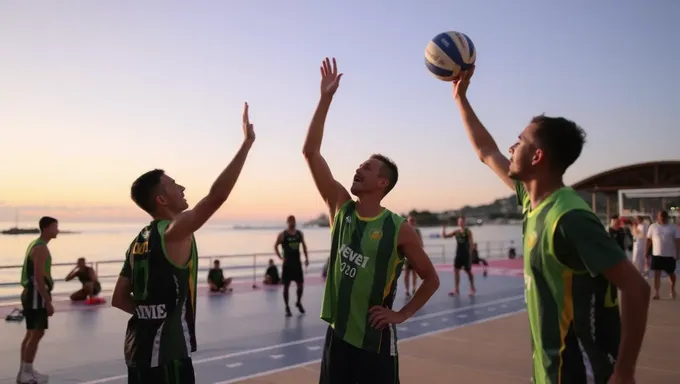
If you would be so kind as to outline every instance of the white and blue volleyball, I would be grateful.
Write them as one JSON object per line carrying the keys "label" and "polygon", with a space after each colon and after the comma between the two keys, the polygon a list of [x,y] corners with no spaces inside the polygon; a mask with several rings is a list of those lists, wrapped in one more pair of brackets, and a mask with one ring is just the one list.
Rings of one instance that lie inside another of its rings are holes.
{"label": "white and blue volleyball", "polygon": [[472,68],[475,62],[476,56],[476,52],[475,47],[471,39],[466,35],[459,32],[451,31],[442,33],[434,37],[427,45],[425,51],[425,63],[428,70],[437,78],[443,81],[452,81],[456,79],[461,72]]}

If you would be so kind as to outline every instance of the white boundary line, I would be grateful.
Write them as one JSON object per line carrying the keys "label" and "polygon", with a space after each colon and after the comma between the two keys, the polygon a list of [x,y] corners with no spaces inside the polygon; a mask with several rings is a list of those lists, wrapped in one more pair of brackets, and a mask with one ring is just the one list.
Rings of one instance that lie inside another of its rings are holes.
{"label": "white boundary line", "polygon": [[[193,361],[194,365],[202,364],[210,362],[228,359],[234,357],[247,355],[302,344],[325,339],[325,335],[305,339],[258,348],[236,352],[228,354],[199,359]],[[461,307],[413,317],[403,323],[407,323],[419,320],[427,319],[443,315],[452,314],[470,309],[487,307],[488,306],[509,302],[524,298],[523,294],[476,304],[472,304]],[[126,378],[127,374],[114,376],[79,383],[82,384],[98,384],[105,383],[121,379]],[[464,325],[476,324],[474,322]],[[410,338],[405,338],[401,340],[407,340]],[[295,366],[288,366],[287,369]],[[428,333],[422,334],[427,335]]]}
{"label": "white boundary line", "polygon": [[[398,342],[400,343],[421,338],[423,337],[445,332],[471,325],[479,324],[507,317],[526,311],[526,308],[487,318],[464,324],[452,326],[437,330],[428,332],[421,334],[403,338]],[[289,370],[321,362],[321,359],[317,359],[293,365],[287,367],[274,369],[250,375],[232,379],[225,381],[213,383],[214,384],[233,384],[242,381]]]}

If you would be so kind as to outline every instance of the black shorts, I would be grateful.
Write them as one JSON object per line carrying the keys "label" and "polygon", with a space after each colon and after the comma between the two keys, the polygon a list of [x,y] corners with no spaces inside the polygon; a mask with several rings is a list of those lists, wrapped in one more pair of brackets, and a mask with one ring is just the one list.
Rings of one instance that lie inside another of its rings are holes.
{"label": "black shorts", "polygon": [[162,366],[150,368],[148,367],[134,367],[128,366],[128,384],[195,384],[195,375],[193,365],[191,358],[184,358],[186,359],[176,360]]}
{"label": "black shorts", "polygon": [[[213,292],[219,292],[219,290],[225,286],[225,281],[223,280],[220,282],[212,281],[209,283],[213,285],[210,286],[210,291]],[[215,288],[212,287],[214,286]]]}
{"label": "black shorts", "polygon": [[300,283],[304,283],[304,276],[302,267],[302,263],[284,263],[282,267],[281,281],[284,284],[292,282]]}
{"label": "black shorts", "polygon": [[97,296],[101,291],[101,284],[98,282],[100,281],[95,281],[93,285],[93,289],[92,296]]}
{"label": "black shorts", "polygon": [[337,337],[332,327],[328,326],[321,364],[319,384],[399,384],[399,375],[398,356],[391,356],[388,350],[386,354],[378,354],[358,348]]}
{"label": "black shorts", "polygon": [[454,259],[454,269],[459,269],[457,270],[463,269],[466,271],[470,271],[471,269],[471,259],[469,254],[457,254],[455,258]]}
{"label": "black shorts", "polygon": [[30,284],[29,286],[25,287],[21,295],[22,309],[26,324],[26,330],[44,330],[48,329],[48,317],[43,298]]}
{"label": "black shorts", "polygon": [[657,270],[665,272],[668,274],[674,273],[676,269],[676,260],[674,257],[656,256],[651,256],[650,267],[651,270],[657,271]]}

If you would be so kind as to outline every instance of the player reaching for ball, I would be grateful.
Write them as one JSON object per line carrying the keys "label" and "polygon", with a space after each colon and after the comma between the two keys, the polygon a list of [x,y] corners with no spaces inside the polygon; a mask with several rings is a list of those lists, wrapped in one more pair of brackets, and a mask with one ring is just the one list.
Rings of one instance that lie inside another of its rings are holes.
{"label": "player reaching for ball", "polygon": [[[383,155],[373,154],[357,168],[350,191],[357,199],[353,200],[349,193],[333,176],[320,151],[326,117],[342,76],[338,71],[336,61],[325,58],[321,68],[321,93],[319,102],[309,127],[303,151],[318,190],[328,207],[332,233],[332,243],[320,318],[329,323],[321,365],[320,384],[337,384],[352,383],[391,384],[399,382],[396,329],[395,325],[404,322],[422,307],[440,286],[438,276],[414,228],[404,222],[402,217],[381,206],[381,201],[394,187],[398,178],[397,165]],[[400,311],[392,311],[398,280],[405,257],[423,282],[412,298]]]}
{"label": "player reaching for ball", "polygon": [[[585,140],[585,132],[572,121],[559,117],[536,116],[522,131],[517,142],[510,149],[510,159],[506,158],[474,112],[466,96],[474,68],[454,82],[454,98],[460,110],[467,134],[480,160],[495,172],[508,187],[516,191],[518,202],[523,208],[524,264],[525,292],[532,336],[533,356],[533,383],[538,384],[579,383],[634,383],[635,367],[646,326],[650,288],[623,252],[609,236],[598,218],[573,188],[564,186],[563,173],[580,156]],[[621,292],[621,309],[617,297],[617,287]]]}

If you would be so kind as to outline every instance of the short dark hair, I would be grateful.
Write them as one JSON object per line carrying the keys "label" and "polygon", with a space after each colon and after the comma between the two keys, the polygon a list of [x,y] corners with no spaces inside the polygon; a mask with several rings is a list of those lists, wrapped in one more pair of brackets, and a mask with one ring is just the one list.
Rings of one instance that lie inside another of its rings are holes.
{"label": "short dark hair", "polygon": [[40,218],[39,223],[39,228],[41,232],[47,228],[54,223],[55,223],[59,222],[55,218],[47,216],[45,216]]}
{"label": "short dark hair", "polygon": [[219,265],[220,263],[220,262],[217,258],[215,261],[214,259],[214,264]]}
{"label": "short dark hair", "polygon": [[145,173],[137,178],[133,183],[131,187],[131,198],[138,206],[149,214],[153,214],[156,207],[155,200],[161,180],[161,177],[166,173],[160,169],[155,169]]}
{"label": "short dark hair", "polygon": [[621,217],[617,214],[614,214],[610,216],[610,220],[617,220]]}
{"label": "short dark hair", "polygon": [[584,130],[574,122],[562,117],[550,117],[543,115],[532,117],[531,123],[536,124],[537,128],[535,132],[535,137],[539,145],[545,149],[547,157],[554,170],[562,173],[577,160],[581,153],[586,140],[586,134]]}
{"label": "short dark hair", "polygon": [[393,189],[396,184],[398,180],[399,173],[398,172],[398,168],[395,162],[389,158],[381,154],[373,154],[370,158],[379,160],[382,164],[381,168],[379,171],[380,176],[388,179],[388,184],[385,188],[384,195],[386,195]]}
{"label": "short dark hair", "polygon": [[659,213],[664,220],[669,219],[669,213],[665,210],[660,211]]}

